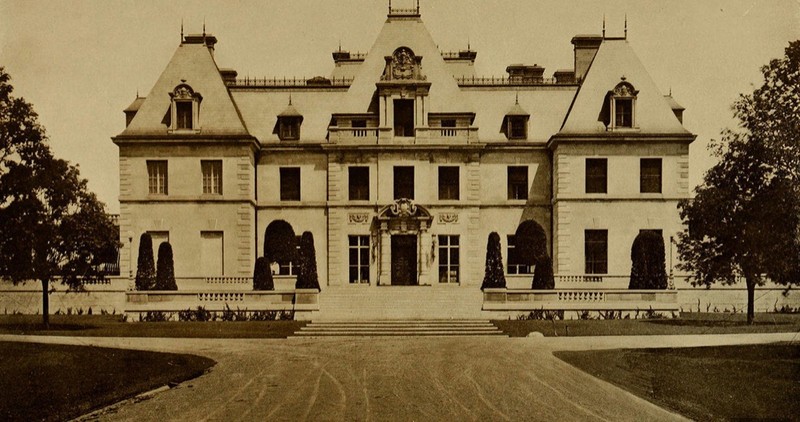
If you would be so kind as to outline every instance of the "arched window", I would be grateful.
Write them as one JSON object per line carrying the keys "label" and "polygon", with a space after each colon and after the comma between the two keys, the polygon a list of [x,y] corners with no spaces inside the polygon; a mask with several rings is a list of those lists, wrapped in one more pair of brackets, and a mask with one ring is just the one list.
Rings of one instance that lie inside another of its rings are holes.
{"label": "arched window", "polygon": [[638,91],[623,76],[620,83],[610,92],[607,98],[609,99],[609,129],[631,129],[636,127],[635,116],[636,116],[635,109]]}
{"label": "arched window", "polygon": [[202,96],[194,91],[189,85],[183,83],[175,87],[176,88],[170,93],[171,101],[171,124],[170,130],[176,132],[199,131],[199,105],[202,100]]}

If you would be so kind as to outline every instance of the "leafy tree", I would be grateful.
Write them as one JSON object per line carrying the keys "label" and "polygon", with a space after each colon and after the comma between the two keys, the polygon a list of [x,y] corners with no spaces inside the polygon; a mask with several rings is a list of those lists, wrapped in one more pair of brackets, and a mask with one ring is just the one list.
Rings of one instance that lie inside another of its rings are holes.
{"label": "leafy tree", "polygon": [[552,260],[547,253],[547,241],[545,232],[541,225],[532,220],[524,220],[518,227],[515,233],[515,252],[521,259],[522,263],[535,266],[532,284],[532,289],[553,289],[555,285],[552,264]]}
{"label": "leafy tree", "polygon": [[21,98],[13,97],[9,74],[0,66],[0,276],[16,283],[37,279],[42,285],[43,323],[49,327],[49,288],[52,281],[59,280],[73,289],[80,289],[83,282],[105,278],[103,259],[109,249],[120,247],[118,231],[94,194],[88,191],[86,179],[81,179],[77,167],[54,157],[50,149],[45,131],[31,105]]}
{"label": "leafy tree", "polygon": [[485,274],[481,289],[490,288],[505,288],[506,284],[502,258],[500,238],[497,232],[491,232],[487,241],[487,248],[485,266]]}
{"label": "leafy tree", "polygon": [[177,290],[177,285],[175,280],[174,271],[173,251],[170,242],[162,242],[159,246],[158,253],[158,257],[156,275],[155,290]]}
{"label": "leafy tree", "polygon": [[667,289],[667,274],[666,269],[664,239],[661,234],[651,231],[641,231],[634,240],[631,250],[631,256],[632,266],[630,276],[629,289]]}
{"label": "leafy tree", "polygon": [[153,290],[155,285],[156,276],[155,271],[155,265],[153,259],[152,237],[147,233],[143,233],[140,237],[137,264],[137,271],[135,281],[135,286],[137,290]]}
{"label": "leafy tree", "polygon": [[679,268],[690,272],[692,284],[709,286],[717,282],[734,285],[743,276],[747,287],[747,321],[752,324],[754,315],[755,287],[764,283],[766,278],[776,283],[787,285],[800,283],[800,118],[800,41],[792,41],[786,51],[785,57],[773,60],[762,68],[765,83],[751,94],[741,96],[733,105],[734,115],[740,120],[739,129],[723,131],[721,140],[712,143],[712,149],[720,161],[705,174],[703,184],[695,189],[695,198],[679,203],[680,215],[687,227],[679,236],[678,252],[682,262]]}
{"label": "leafy tree", "polygon": [[296,288],[301,289],[315,289],[320,290],[317,272],[316,258],[313,234],[306,230],[301,236],[299,253],[298,258],[298,273],[296,283]]}
{"label": "leafy tree", "polygon": [[297,239],[294,231],[291,225],[284,220],[274,220],[266,227],[264,238],[264,256],[270,263],[275,262],[284,263],[296,260]]}
{"label": "leafy tree", "polygon": [[271,271],[268,262],[265,257],[258,257],[255,263],[253,279],[253,290],[274,290],[274,285]]}

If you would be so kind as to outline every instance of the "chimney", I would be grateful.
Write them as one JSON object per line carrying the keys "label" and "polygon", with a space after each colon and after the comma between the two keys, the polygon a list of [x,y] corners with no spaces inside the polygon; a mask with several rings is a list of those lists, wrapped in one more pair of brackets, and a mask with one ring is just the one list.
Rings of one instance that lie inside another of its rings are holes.
{"label": "chimney", "polygon": [[205,44],[213,54],[214,50],[214,47],[217,42],[218,41],[216,37],[210,34],[189,34],[184,37],[184,44]]}
{"label": "chimney", "polygon": [[233,69],[220,69],[220,74],[225,84],[235,84],[236,80],[237,75],[238,77],[238,72]]}
{"label": "chimney", "polygon": [[577,35],[570,40],[574,46],[574,62],[575,78],[577,82],[581,82],[584,78],[603,40],[602,35]]}
{"label": "chimney", "polygon": [[512,64],[507,67],[506,71],[508,74],[508,78],[511,83],[523,84],[542,83],[543,79],[544,68],[536,64],[532,65]]}

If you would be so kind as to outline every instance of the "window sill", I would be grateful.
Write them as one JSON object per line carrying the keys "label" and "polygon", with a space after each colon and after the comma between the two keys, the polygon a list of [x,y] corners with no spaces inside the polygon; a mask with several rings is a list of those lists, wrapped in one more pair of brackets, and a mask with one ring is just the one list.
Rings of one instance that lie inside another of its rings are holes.
{"label": "window sill", "polygon": [[192,129],[172,129],[168,130],[169,135],[170,134],[197,134],[201,133],[199,128],[195,129],[194,128]]}

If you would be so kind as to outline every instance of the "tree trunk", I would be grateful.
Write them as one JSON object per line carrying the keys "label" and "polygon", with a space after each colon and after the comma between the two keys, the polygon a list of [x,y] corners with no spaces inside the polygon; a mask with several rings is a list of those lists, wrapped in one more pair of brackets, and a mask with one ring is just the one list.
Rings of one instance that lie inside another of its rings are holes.
{"label": "tree trunk", "polygon": [[753,325],[754,321],[754,300],[755,286],[756,284],[754,279],[750,276],[746,276],[747,292],[748,297],[747,302],[747,325]]}
{"label": "tree trunk", "polygon": [[42,289],[42,298],[43,324],[45,329],[49,329],[49,280],[41,279]]}

